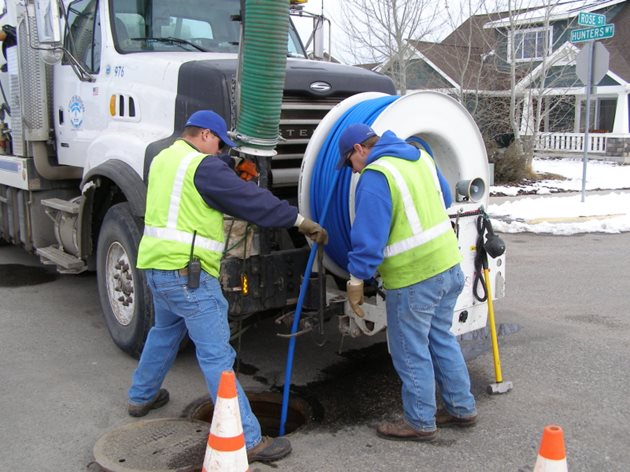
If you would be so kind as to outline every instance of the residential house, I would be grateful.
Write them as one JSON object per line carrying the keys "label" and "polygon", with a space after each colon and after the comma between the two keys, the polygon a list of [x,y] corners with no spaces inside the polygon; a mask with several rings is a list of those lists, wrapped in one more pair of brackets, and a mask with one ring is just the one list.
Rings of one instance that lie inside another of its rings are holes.
{"label": "residential house", "polygon": [[[609,69],[594,88],[591,99],[588,152],[620,157],[621,161],[630,162],[629,96],[630,88],[630,2],[626,0],[580,0],[559,2],[552,5],[513,12],[504,12],[472,16],[440,42],[412,41],[406,75],[408,91],[426,89],[439,90],[457,97],[471,110],[485,137],[490,136],[500,140],[515,131],[525,137],[532,137],[536,150],[582,153],[586,118],[586,89],[576,73],[576,58],[586,43],[571,43],[571,30],[586,27],[577,25],[578,12],[589,12],[606,15],[606,24],[615,24],[614,37],[599,41],[609,53]],[[506,119],[513,90],[514,94],[517,130],[511,130]]]}

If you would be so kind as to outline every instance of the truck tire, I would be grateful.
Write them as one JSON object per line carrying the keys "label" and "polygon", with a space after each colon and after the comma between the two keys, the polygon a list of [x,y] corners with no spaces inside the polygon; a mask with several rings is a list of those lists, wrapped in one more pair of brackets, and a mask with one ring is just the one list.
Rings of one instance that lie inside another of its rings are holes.
{"label": "truck tire", "polygon": [[119,348],[133,357],[138,358],[153,322],[153,308],[150,290],[147,285],[144,273],[136,268],[138,248],[142,233],[142,221],[131,214],[129,203],[125,202],[112,206],[107,212],[100,230],[97,248],[97,277],[100,302],[107,327],[114,342]]}

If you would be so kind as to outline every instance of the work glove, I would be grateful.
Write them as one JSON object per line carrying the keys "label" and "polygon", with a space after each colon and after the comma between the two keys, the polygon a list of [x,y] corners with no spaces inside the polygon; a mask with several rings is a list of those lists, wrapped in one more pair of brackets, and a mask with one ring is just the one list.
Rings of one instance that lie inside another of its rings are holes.
{"label": "work glove", "polygon": [[362,280],[360,283],[353,283],[348,279],[346,287],[347,295],[347,299],[352,309],[357,316],[363,318],[365,314],[360,305],[362,305],[364,300],[364,284]]}
{"label": "work glove", "polygon": [[302,222],[298,227],[298,231],[311,239],[311,240],[320,245],[327,244],[328,240],[328,235],[325,229],[317,223],[305,217]]}
{"label": "work glove", "polygon": [[252,161],[243,159],[236,167],[236,171],[239,175],[242,180],[249,181],[255,179],[259,174],[256,168],[256,164]]}

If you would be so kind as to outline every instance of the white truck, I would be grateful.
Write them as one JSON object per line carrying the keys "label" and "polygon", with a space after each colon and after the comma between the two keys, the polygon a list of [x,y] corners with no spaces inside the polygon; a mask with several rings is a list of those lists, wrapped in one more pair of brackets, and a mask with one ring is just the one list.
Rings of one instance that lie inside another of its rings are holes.
{"label": "white truck", "polygon": [[[100,303],[113,342],[129,355],[138,356],[154,319],[151,298],[143,273],[135,268],[138,243],[142,235],[148,170],[153,157],[178,137],[188,116],[198,109],[212,109],[225,117],[239,146],[238,155],[256,161],[260,185],[300,206],[300,212],[312,217],[310,182],[322,150],[338,119],[360,102],[396,93],[390,78],[359,68],[309,58],[290,20],[286,0],[23,0],[1,0],[4,65],[0,74],[3,101],[0,111],[0,243],[20,245],[67,275],[96,270]],[[418,140],[433,153],[456,198],[449,211],[459,241],[467,283],[454,313],[453,333],[460,334],[485,326],[487,307],[479,290],[481,271],[478,260],[480,206],[487,202],[487,157],[477,127],[463,107],[442,94],[424,93],[401,97],[383,110],[373,124],[378,133],[390,128],[405,139]],[[275,315],[296,305],[310,249],[296,230],[261,230],[227,218],[226,225],[227,244],[219,278],[230,307],[229,318],[234,336],[259,316]],[[346,270],[327,255],[320,260],[322,270],[315,276],[303,305],[306,313],[298,327],[301,333],[317,328],[322,333],[324,322],[339,314],[338,328],[344,336],[373,335],[386,327],[384,307],[375,286],[369,294],[365,319],[356,318],[329,280],[332,276],[342,286]],[[504,256],[491,260],[494,298],[503,296]],[[281,69],[281,80],[260,80],[269,69]],[[270,102],[264,111],[251,113],[260,102]],[[267,57],[265,47],[269,38],[274,53]],[[291,7],[297,15],[305,15],[298,5]],[[276,127],[265,127],[273,114]],[[331,231],[331,244],[342,233]],[[275,87],[278,100],[267,98]],[[312,23],[321,31],[321,16]],[[337,161],[334,145],[330,159]],[[286,23],[273,23],[285,15]]]}
{"label": "white truck", "polygon": [[[110,334],[118,347],[137,357],[152,322],[152,303],[142,272],[133,267],[142,231],[146,192],[145,181],[152,158],[177,138],[188,115],[199,109],[214,109],[233,125],[236,119],[236,99],[238,54],[241,37],[241,11],[246,2],[226,0],[1,0],[5,37],[3,48],[7,60],[1,75],[4,102],[1,106],[0,177],[0,242],[20,245],[67,275],[96,270],[101,305]],[[281,139],[267,169],[261,169],[261,181],[279,196],[295,203],[298,176],[306,144],[322,117],[338,102],[356,93],[367,91],[396,92],[389,77],[337,63],[308,59],[295,28],[290,24],[287,45],[286,71],[279,123]],[[226,259],[221,273],[234,327],[253,314],[295,304],[308,251],[301,235],[267,231],[260,234],[254,257]],[[248,273],[249,293],[243,297],[240,281],[244,270]]]}

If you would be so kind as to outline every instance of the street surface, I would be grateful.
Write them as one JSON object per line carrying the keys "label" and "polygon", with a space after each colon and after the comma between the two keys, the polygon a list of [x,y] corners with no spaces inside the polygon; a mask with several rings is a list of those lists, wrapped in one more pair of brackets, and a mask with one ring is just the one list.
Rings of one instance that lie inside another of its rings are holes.
{"label": "street surface", "polygon": [[[317,408],[316,419],[289,435],[294,451],[288,458],[277,463],[277,470],[296,471],[533,471],[543,426],[556,423],[564,429],[569,471],[630,471],[630,398],[628,394],[630,355],[630,321],[629,300],[630,233],[615,235],[594,234],[566,237],[524,234],[502,235],[507,245],[507,297],[494,305],[503,336],[499,338],[504,379],[515,383],[509,394],[490,397],[484,390],[495,378],[488,338],[464,341],[480,418],[478,425],[469,430],[443,429],[434,444],[391,442],[377,438],[373,427],[383,418],[397,415],[400,407],[398,380],[389,362],[383,334],[372,339],[344,340],[342,355],[337,354],[339,339],[334,320],[326,325],[328,342],[320,349],[309,335],[298,339],[292,384]],[[126,415],[126,391],[136,361],[119,351],[110,340],[99,309],[95,275],[59,276],[16,247],[0,247],[0,445],[0,472],[59,472],[98,471],[91,451],[97,439],[107,431],[136,420]],[[272,322],[262,322],[244,335],[240,347],[241,372],[239,376],[246,389],[276,390],[283,385],[287,340],[275,336]],[[190,346],[182,352],[164,382],[172,400],[164,408],[151,412],[146,418],[179,417],[189,404],[207,392]],[[253,464],[251,470],[272,471],[269,465]]]}

